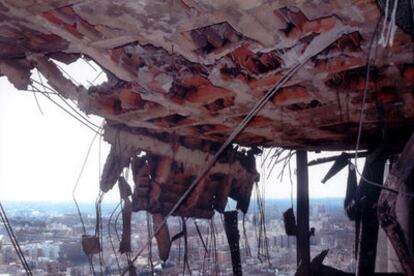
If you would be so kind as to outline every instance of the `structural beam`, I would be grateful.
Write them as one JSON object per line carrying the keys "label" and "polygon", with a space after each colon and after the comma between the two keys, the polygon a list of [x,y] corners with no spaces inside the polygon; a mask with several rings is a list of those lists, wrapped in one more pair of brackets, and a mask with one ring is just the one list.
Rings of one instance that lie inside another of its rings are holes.
{"label": "structural beam", "polygon": [[[311,275],[326,276],[354,276],[357,274],[342,271],[330,266],[324,265],[323,262],[328,253],[328,250],[324,250],[326,251],[323,251],[318,255],[314,257],[310,265],[310,269]],[[405,274],[401,273],[373,273],[368,275],[372,276],[402,276]],[[295,275],[297,276],[301,276],[306,274],[303,274],[303,266],[301,265],[298,269]]]}
{"label": "structural beam", "polygon": [[297,224],[298,228],[297,237],[297,258],[298,266],[300,265],[303,269],[301,275],[310,275],[310,242],[309,219],[309,196],[308,177],[307,152],[303,150],[298,150],[296,155],[297,171]]}
{"label": "structural beam", "polygon": [[[406,275],[414,276],[414,257],[412,251],[401,226],[397,218],[396,212],[397,194],[391,192],[386,190],[382,190],[378,203],[378,216],[381,227],[383,228],[396,252]],[[403,150],[397,162],[393,166],[384,184],[385,187],[398,191],[405,191],[405,182],[410,174],[412,173],[414,166],[414,134],[413,134]]]}
{"label": "structural beam", "polygon": [[359,217],[360,221],[356,224],[360,226],[357,233],[359,233],[357,249],[358,255],[356,276],[366,275],[372,275],[375,271],[376,256],[378,236],[379,225],[376,213],[377,211],[377,203],[381,190],[377,187],[371,185],[364,180],[382,184],[383,180],[385,163],[387,158],[386,154],[383,153],[379,155],[375,154],[369,155],[366,161],[358,189],[358,195],[361,206],[361,213]]}

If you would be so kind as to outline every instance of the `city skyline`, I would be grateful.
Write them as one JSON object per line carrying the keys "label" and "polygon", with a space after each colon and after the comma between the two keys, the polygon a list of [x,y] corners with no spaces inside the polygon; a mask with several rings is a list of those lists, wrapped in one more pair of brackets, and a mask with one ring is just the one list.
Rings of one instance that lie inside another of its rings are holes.
{"label": "city skyline", "polygon": [[[10,220],[18,237],[25,256],[36,275],[89,275],[89,265],[81,247],[80,241],[82,226],[76,211],[70,212],[60,208],[44,209],[42,204],[33,204],[30,210],[38,212],[39,216],[34,216],[29,212],[30,208],[14,205],[7,206]],[[256,236],[261,225],[260,211],[252,209],[246,214],[244,227],[240,213],[238,217],[238,228],[241,236],[240,247],[243,270],[246,275],[269,275],[292,276],[296,270],[296,238],[286,236],[282,216],[283,211],[290,206],[288,200],[276,200],[269,204],[265,205],[266,213],[264,221],[268,232],[261,238]],[[329,247],[330,253],[324,263],[349,271],[354,271],[353,252],[352,242],[353,238],[352,224],[344,214],[341,200],[332,200],[325,199],[316,202],[310,209],[310,225],[315,228],[315,234],[311,239],[311,249],[313,257]],[[192,275],[211,274],[217,269],[221,275],[232,275],[230,251],[221,216],[217,212],[212,220],[191,218],[187,220],[188,245],[188,255]],[[115,221],[109,222],[110,212],[102,212],[103,230],[102,234],[103,248],[103,271],[117,274],[119,261],[121,268],[126,266],[125,258],[116,253],[119,243],[113,230],[112,235],[113,249],[111,244],[108,225],[114,230]],[[174,275],[182,273],[184,248],[183,241],[180,239],[173,242],[167,263],[161,268],[155,240],[152,244],[152,259],[157,275]],[[0,229],[0,273],[9,273],[20,276],[21,267],[13,250],[7,240],[4,229]],[[146,246],[147,230],[145,212],[137,212],[132,218],[132,228],[136,230],[132,236],[132,247],[133,253]],[[135,263],[138,272],[150,271],[148,250],[145,250]],[[92,213],[84,213],[83,217],[87,233],[93,233],[95,229],[96,216]],[[168,220],[171,233],[180,233],[182,225],[180,217],[173,217]],[[195,228],[196,222],[209,251],[208,255]],[[98,255],[94,256],[95,271],[99,272],[101,267]],[[215,226],[214,244],[211,243],[210,228],[213,221]],[[121,218],[118,227],[122,225]],[[257,257],[260,251],[261,257]]]}

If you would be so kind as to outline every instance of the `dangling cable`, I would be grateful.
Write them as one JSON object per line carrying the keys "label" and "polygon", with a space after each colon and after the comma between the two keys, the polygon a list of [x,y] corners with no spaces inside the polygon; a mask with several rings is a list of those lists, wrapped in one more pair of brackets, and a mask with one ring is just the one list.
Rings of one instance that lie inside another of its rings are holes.
{"label": "dangling cable", "polygon": [[109,217],[107,226],[108,230],[108,234],[112,250],[115,256],[116,262],[119,272],[119,273],[122,271],[120,265],[116,250],[114,245],[112,235],[111,228],[111,224],[112,218],[115,213],[119,207],[120,207],[121,203],[118,203],[111,213]]}
{"label": "dangling cable", "polygon": [[193,220],[194,222],[195,227],[200,240],[205,250],[206,253],[208,250],[205,242],[204,241],[203,236],[202,238],[202,234],[200,230],[196,221],[197,220]]}
{"label": "dangling cable", "polygon": [[183,217],[182,220],[183,228],[182,228],[184,240],[184,244],[183,267],[183,276],[185,275],[185,272],[187,268],[191,276],[191,271],[188,260],[188,243],[187,228],[186,221]]}
{"label": "dangling cable", "polygon": [[[33,90],[34,91],[39,93],[46,97],[46,98],[66,113],[94,132],[98,132],[100,136],[101,135],[100,130],[101,132],[101,128],[90,121],[86,118],[78,111],[72,106],[58,93],[49,87],[33,79],[31,79],[32,83],[31,86]],[[58,97],[73,111],[77,115],[75,115],[68,110],[63,106],[53,99],[50,95],[51,94],[55,95]],[[43,91],[36,87],[35,84],[40,85],[43,89]],[[49,93],[44,90],[47,89],[53,93]],[[97,129],[93,128],[95,127],[99,129]]]}
{"label": "dangling cable", "polygon": [[0,217],[5,227],[7,233],[14,249],[18,257],[21,262],[24,269],[27,275],[31,276],[33,275],[29,265],[28,264],[25,257],[23,252],[14,233],[13,229],[9,221],[6,213],[1,202],[0,203]]}
{"label": "dangling cable", "polygon": [[118,242],[122,241],[121,240],[120,233],[119,235],[118,227],[119,217],[120,217],[122,213],[122,210],[123,206],[121,202],[120,204],[121,208],[119,212],[117,214],[115,218],[114,225],[115,232]]}
{"label": "dangling cable", "polygon": [[149,242],[148,245],[148,261],[152,276],[154,275],[154,266],[152,256],[152,242],[150,239],[152,235],[151,223],[150,219],[149,212],[146,212],[146,213],[147,233]]}
{"label": "dangling cable", "polygon": [[242,224],[243,232],[245,247],[245,252],[246,256],[251,257],[251,251],[247,235],[247,233],[245,225],[246,214],[244,212],[243,215]]}
{"label": "dangling cable", "polygon": [[217,261],[217,247],[216,234],[216,230],[214,222],[214,218],[211,219],[212,231],[212,243],[213,249],[212,247],[213,255],[213,261],[212,263],[214,270],[215,275],[218,275],[219,273],[219,269]]}
{"label": "dangling cable", "polygon": [[[76,197],[76,191],[81,178],[83,173],[93,145],[98,135],[98,133],[96,132],[89,146],[83,163],[79,174],[72,191],[72,198],[75,204],[81,224],[82,225],[83,235],[86,235],[86,229],[82,214],[78,203]],[[93,258],[92,256],[88,256],[88,260],[90,265],[91,272],[94,276],[95,275],[95,271],[93,262]]]}
{"label": "dangling cable", "polygon": [[[207,238],[206,240],[207,250],[204,255],[202,267],[202,275],[207,275],[208,267],[208,262],[210,255],[210,245],[211,241],[210,237],[211,233],[211,229],[209,226]],[[206,259],[207,261],[207,266],[206,263]]]}
{"label": "dangling cable", "polygon": [[100,191],[96,200],[95,205],[96,216],[95,237],[97,237],[98,238],[100,246],[100,250],[98,254],[98,258],[100,266],[100,270],[102,274],[103,273],[103,269],[105,266],[104,261],[103,250],[102,245],[103,247],[103,241],[102,228],[103,230],[102,223],[102,217],[101,204],[103,199],[104,193]]}

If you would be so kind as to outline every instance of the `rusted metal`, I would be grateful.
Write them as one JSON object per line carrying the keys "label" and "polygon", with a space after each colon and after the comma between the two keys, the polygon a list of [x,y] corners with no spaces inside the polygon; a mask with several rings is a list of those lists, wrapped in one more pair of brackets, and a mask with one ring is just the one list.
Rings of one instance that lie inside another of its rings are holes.
{"label": "rusted metal", "polygon": [[297,230],[297,260],[298,266],[301,265],[303,273],[302,275],[310,276],[310,239],[309,216],[309,192],[307,157],[307,152],[302,150],[298,150],[296,154],[297,174]]}
{"label": "rusted metal", "polygon": [[[408,242],[407,241],[396,215],[396,203],[398,195],[385,190],[382,190],[378,203],[378,217],[381,226],[387,235],[397,254],[406,275],[413,276],[414,274],[414,256]],[[400,191],[405,191],[402,188],[406,179],[411,173],[414,167],[414,134],[413,134],[401,153],[397,161],[393,166],[384,184],[385,187]]]}
{"label": "rusted metal", "polygon": [[382,184],[383,180],[385,164],[388,156],[385,152],[378,154],[372,154],[367,157],[358,188],[358,198],[360,210],[359,209],[360,215],[358,245],[356,246],[358,254],[357,259],[357,268],[356,275],[360,276],[365,275],[370,275],[375,272],[375,268],[377,248],[379,225],[377,215],[377,205],[379,196],[381,191],[378,187],[370,185],[367,181]]}

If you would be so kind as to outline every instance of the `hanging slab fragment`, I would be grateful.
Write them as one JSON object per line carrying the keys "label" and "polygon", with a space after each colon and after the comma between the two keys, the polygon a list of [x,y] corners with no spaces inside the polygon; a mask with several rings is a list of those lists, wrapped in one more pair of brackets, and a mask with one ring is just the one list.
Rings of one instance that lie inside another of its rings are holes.
{"label": "hanging slab fragment", "polygon": [[166,222],[162,227],[162,223],[165,217],[158,213],[154,214],[152,214],[153,223],[153,227],[154,233],[160,228],[159,232],[155,235],[155,236],[157,243],[158,249],[158,253],[160,258],[163,262],[167,261],[169,256],[171,245],[170,235],[168,227],[168,225]]}
{"label": "hanging slab fragment", "polygon": [[240,242],[240,236],[238,228],[238,211],[228,211],[224,213],[224,222],[225,230],[230,249],[233,269],[233,274],[237,276],[242,276],[242,271],[240,251],[239,240]]}
{"label": "hanging slab fragment", "polygon": [[[180,199],[205,165],[206,160],[212,156],[208,148],[218,146],[202,140],[198,143],[186,144],[170,144],[165,141],[181,141],[181,137],[173,137],[167,136],[162,139],[145,134],[132,134],[122,130],[117,130],[112,127],[106,127],[105,139],[111,142],[117,139],[125,146],[121,149],[126,152],[147,152],[141,156],[132,156],[132,168],[135,185],[133,196],[133,211],[145,210],[153,214],[158,213],[165,216]],[[217,162],[190,193],[173,215],[185,217],[206,218],[212,218],[215,210],[222,213],[229,197],[237,201],[237,208],[244,212],[248,209],[253,184],[259,179],[255,166],[253,151],[229,149],[222,154]]]}
{"label": "hanging slab fragment", "polygon": [[357,217],[357,194],[357,179],[356,170],[350,165],[349,164],[347,183],[346,195],[344,201],[344,208],[348,217],[351,221],[355,221]]}
{"label": "hanging slab fragment", "polygon": [[132,170],[134,183],[135,184],[134,191],[132,197],[132,207],[134,212],[138,212],[140,210],[148,210],[149,197],[151,186],[151,181],[150,179],[151,171],[150,165],[147,161],[149,160],[145,156],[141,157],[133,156],[131,166]]}
{"label": "hanging slab fragment", "polygon": [[124,167],[127,167],[129,163],[129,159],[124,157],[120,151],[119,147],[116,145],[112,146],[109,154],[107,157],[102,174],[100,182],[100,189],[105,193],[112,189],[119,177]]}
{"label": "hanging slab fragment", "polygon": [[[406,274],[410,276],[414,275],[414,255],[406,239],[402,228],[397,219],[396,210],[396,205],[398,194],[386,190],[382,190],[378,203],[378,219],[382,227],[394,248]],[[393,166],[384,184],[384,187],[392,189],[396,191],[405,191],[403,187],[408,176],[411,174],[414,167],[414,134],[413,134],[401,153],[397,161]]]}
{"label": "hanging slab fragment", "polygon": [[[316,276],[355,276],[355,273],[353,273],[345,272],[329,266],[323,265],[323,262],[328,253],[328,250],[324,250],[319,254],[312,260],[310,265],[311,275]],[[402,273],[372,273],[374,274],[370,274],[370,276],[404,276],[404,274]],[[295,276],[309,276],[309,274],[304,274],[303,267],[301,264],[298,268],[297,273],[296,271]]]}
{"label": "hanging slab fragment", "polygon": [[84,252],[87,256],[90,256],[94,254],[98,254],[102,250],[100,244],[99,237],[95,236],[83,235],[82,238],[82,248]]}
{"label": "hanging slab fragment", "polygon": [[130,186],[123,176],[122,176],[118,178],[118,183],[120,195],[121,200],[122,199],[127,200],[130,195],[132,195],[132,191]]}
{"label": "hanging slab fragment", "polygon": [[124,205],[122,211],[122,223],[123,221],[122,228],[122,233],[121,240],[119,248],[119,251],[121,254],[131,252],[131,225],[132,209],[132,205],[129,199],[125,200],[124,201]]}
{"label": "hanging slab fragment", "polygon": [[283,213],[283,217],[286,235],[291,236],[296,236],[297,234],[297,226],[295,217],[294,213],[293,208],[289,208]]}

